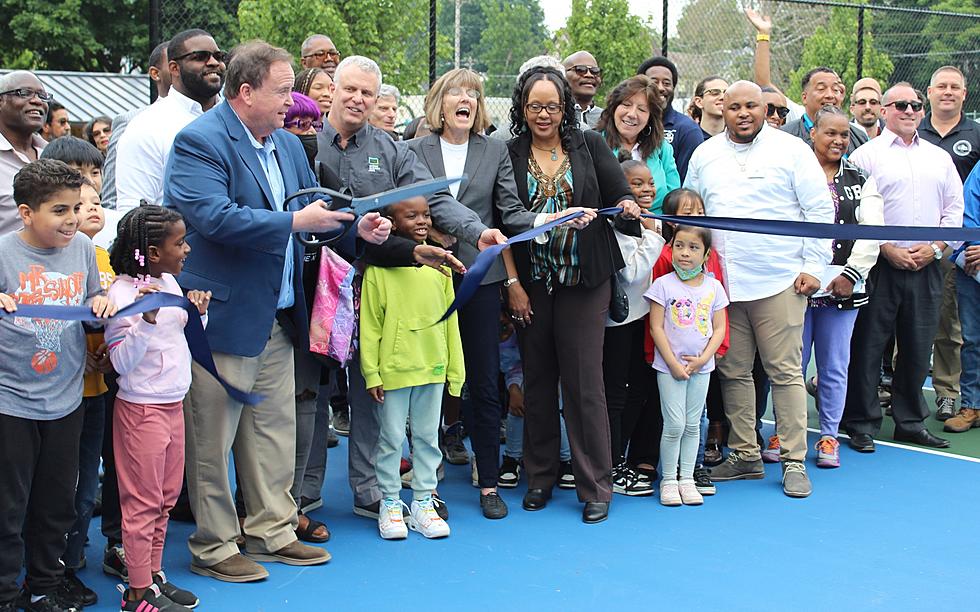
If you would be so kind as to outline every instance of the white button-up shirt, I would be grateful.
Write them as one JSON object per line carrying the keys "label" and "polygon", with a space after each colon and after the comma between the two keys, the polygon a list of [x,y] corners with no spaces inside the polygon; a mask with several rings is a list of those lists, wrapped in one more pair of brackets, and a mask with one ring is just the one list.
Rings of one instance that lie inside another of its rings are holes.
{"label": "white button-up shirt", "polygon": [[[743,145],[732,142],[725,131],[707,140],[693,153],[684,186],[698,192],[704,200],[706,214],[710,216],[834,223],[835,211],[824,173],[811,149],[801,139],[765,125],[751,145]],[[714,230],[712,238],[723,264],[730,301],[751,301],[776,295],[791,286],[800,273],[806,273],[820,279],[832,258],[831,240],[802,238]]]}
{"label": "white button-up shirt", "polygon": [[126,211],[139,205],[141,198],[152,204],[161,204],[163,200],[164,173],[175,136],[187,125],[204,112],[200,104],[182,94],[172,87],[169,94],[143,110],[132,119],[119,141],[115,169],[115,182],[117,195],[116,210]]}

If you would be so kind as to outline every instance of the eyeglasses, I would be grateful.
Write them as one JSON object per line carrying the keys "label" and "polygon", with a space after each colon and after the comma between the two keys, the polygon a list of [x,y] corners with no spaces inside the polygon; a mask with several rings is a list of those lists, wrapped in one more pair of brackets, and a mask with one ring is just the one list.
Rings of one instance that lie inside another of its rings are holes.
{"label": "eyeglasses", "polygon": [[921,111],[923,107],[923,103],[919,101],[909,101],[899,100],[883,105],[884,107],[893,106],[898,112],[905,112],[910,106],[914,113]]}
{"label": "eyeglasses", "polygon": [[856,106],[865,106],[865,105],[874,107],[880,105],[880,100],[876,99],[858,99],[852,101],[852,104]]}
{"label": "eyeglasses", "polygon": [[776,113],[780,119],[784,119],[788,116],[790,108],[783,106],[777,106],[771,103],[767,104],[767,116],[771,116]]}
{"label": "eyeglasses", "polygon": [[213,51],[205,50],[194,50],[176,57],[170,58],[170,61],[177,61],[185,59],[189,59],[196,62],[206,63],[212,56],[218,63],[224,63],[227,58],[227,54],[225,52],[218,50]]}
{"label": "eyeglasses", "polygon": [[341,56],[340,52],[335,49],[331,50],[318,50],[309,54],[300,56],[304,59],[315,57],[322,60],[326,56],[331,57],[334,61],[338,61]]}
{"label": "eyeglasses", "polygon": [[470,88],[465,89],[460,87],[452,87],[447,92],[449,95],[462,97],[461,96],[465,95],[470,98],[475,100],[479,100],[482,94],[477,90]]}
{"label": "eyeglasses", "polygon": [[13,95],[24,99],[29,100],[36,96],[41,102],[47,103],[54,100],[53,96],[43,91],[29,88],[19,88],[6,91],[0,92],[0,96],[7,95]]}
{"label": "eyeglasses", "polygon": [[702,97],[711,96],[720,96],[724,94],[725,90],[718,88],[714,88],[710,89],[704,90]]}
{"label": "eyeglasses", "polygon": [[601,68],[597,66],[579,65],[575,65],[566,69],[566,72],[573,70],[580,76],[585,76],[588,74],[595,76],[601,76],[602,72]]}
{"label": "eyeglasses", "polygon": [[558,104],[551,103],[553,104],[544,105],[537,103],[530,103],[525,106],[525,110],[529,113],[534,115],[538,115],[544,110],[550,115],[558,115],[563,113],[562,107]]}
{"label": "eyeglasses", "polygon": [[312,127],[316,132],[322,131],[323,126],[323,122],[319,120],[314,120],[307,118],[297,119],[284,122],[284,127],[289,128],[298,128],[301,130],[306,131]]}

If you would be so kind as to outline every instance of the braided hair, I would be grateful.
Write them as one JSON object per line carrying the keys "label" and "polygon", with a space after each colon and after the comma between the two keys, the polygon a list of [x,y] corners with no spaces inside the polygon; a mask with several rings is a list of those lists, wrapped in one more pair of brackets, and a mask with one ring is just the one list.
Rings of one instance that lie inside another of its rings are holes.
{"label": "braided hair", "polygon": [[308,96],[314,79],[321,73],[326,73],[323,69],[316,67],[308,68],[301,71],[296,75],[294,80],[293,91],[298,92],[304,95]]}
{"label": "braided hair", "polygon": [[117,236],[110,253],[110,264],[116,274],[125,274],[135,278],[151,275],[148,258],[150,246],[161,247],[169,232],[171,225],[182,220],[182,216],[175,210],[156,205],[144,204],[129,211],[120,220],[117,227]]}

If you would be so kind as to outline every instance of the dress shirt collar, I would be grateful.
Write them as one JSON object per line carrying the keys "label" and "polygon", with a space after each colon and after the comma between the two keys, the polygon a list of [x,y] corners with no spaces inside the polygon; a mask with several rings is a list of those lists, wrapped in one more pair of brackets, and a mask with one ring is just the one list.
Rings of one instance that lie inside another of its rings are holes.
{"label": "dress shirt collar", "polygon": [[878,137],[889,146],[897,144],[903,147],[910,148],[918,145],[919,143],[918,131],[913,135],[912,142],[908,144],[898,135],[893,132],[886,127],[883,127]]}
{"label": "dress shirt collar", "polygon": [[271,136],[266,137],[262,143],[258,141],[234,110],[234,108],[230,107],[236,118],[240,122],[247,137],[251,144],[256,150],[268,153],[275,151],[276,148]]}
{"label": "dress shirt collar", "polygon": [[[48,144],[41,136],[36,133],[33,133],[31,139],[31,144],[38,153]],[[8,141],[4,135],[0,131],[0,151],[13,151],[14,149],[12,144]]]}
{"label": "dress shirt collar", "polygon": [[181,93],[176,87],[172,87],[168,95],[163,99],[168,101],[168,104],[174,104],[196,116],[202,115],[204,111],[202,105],[198,102]]}
{"label": "dress shirt collar", "polygon": [[[329,121],[325,121],[323,126],[322,131],[326,136],[329,142],[339,149],[341,149],[340,143],[342,139],[340,134]],[[366,122],[363,126],[347,139],[347,146],[344,148],[357,148],[359,144],[365,137],[370,124]]]}

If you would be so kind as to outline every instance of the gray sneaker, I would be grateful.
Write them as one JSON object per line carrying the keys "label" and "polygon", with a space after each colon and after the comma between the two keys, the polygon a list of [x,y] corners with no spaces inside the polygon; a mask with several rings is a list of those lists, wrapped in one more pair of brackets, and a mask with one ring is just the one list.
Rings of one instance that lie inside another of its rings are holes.
{"label": "gray sneaker", "polygon": [[956,402],[955,398],[942,396],[937,396],[936,401],[937,410],[936,413],[935,418],[940,421],[945,421],[956,415]]}
{"label": "gray sneaker", "polygon": [[763,479],[765,475],[763,463],[761,458],[749,461],[743,459],[737,451],[731,451],[728,456],[725,462],[711,469],[709,473],[712,481],[727,481],[743,479]]}
{"label": "gray sneaker", "polygon": [[350,425],[349,410],[339,410],[333,412],[332,421],[331,423],[334,431],[337,435],[347,437],[350,433]]}
{"label": "gray sneaker", "polygon": [[804,498],[809,496],[812,491],[812,486],[807,474],[805,466],[802,462],[794,461],[787,461],[782,464],[783,474],[783,485],[784,493],[788,496],[798,498]]}

